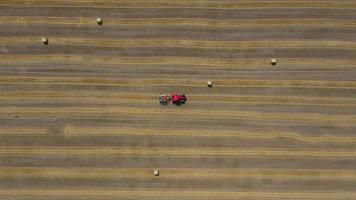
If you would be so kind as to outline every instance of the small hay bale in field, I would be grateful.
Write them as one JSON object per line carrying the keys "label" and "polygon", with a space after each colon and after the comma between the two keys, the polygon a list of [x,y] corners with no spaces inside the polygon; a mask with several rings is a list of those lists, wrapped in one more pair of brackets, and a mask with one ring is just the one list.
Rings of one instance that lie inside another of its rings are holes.
{"label": "small hay bale in field", "polygon": [[101,17],[100,19],[98,16],[97,21],[98,26],[99,25],[103,25],[103,21]]}
{"label": "small hay bale in field", "polygon": [[213,88],[213,82],[209,80],[207,83],[207,86],[211,88],[212,86]]}
{"label": "small hay bale in field", "polygon": [[41,40],[43,44],[48,45],[49,44],[49,40],[48,39],[43,37]]}

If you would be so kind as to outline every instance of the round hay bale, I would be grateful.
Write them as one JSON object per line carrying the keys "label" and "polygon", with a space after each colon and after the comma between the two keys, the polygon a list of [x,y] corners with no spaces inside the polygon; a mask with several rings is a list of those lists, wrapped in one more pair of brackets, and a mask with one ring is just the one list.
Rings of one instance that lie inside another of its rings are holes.
{"label": "round hay bale", "polygon": [[97,18],[97,24],[99,25],[103,25],[103,21],[102,18]]}
{"label": "round hay bale", "polygon": [[154,175],[157,176],[159,176],[160,173],[158,169],[155,169],[154,171]]}
{"label": "round hay bale", "polygon": [[207,80],[207,86],[211,88],[212,86],[213,88],[213,82],[209,80],[208,82]]}
{"label": "round hay bale", "polygon": [[49,42],[48,39],[43,37],[41,40],[43,44],[48,45]]}

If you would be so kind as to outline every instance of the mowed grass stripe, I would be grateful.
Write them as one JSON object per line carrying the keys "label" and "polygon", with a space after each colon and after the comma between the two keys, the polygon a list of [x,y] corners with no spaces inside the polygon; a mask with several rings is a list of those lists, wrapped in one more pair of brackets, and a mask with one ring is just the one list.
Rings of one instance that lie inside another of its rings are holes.
{"label": "mowed grass stripe", "polygon": [[[89,104],[97,106],[105,106],[109,104],[117,105],[121,103],[130,104],[129,108],[136,105],[140,106],[144,103],[148,103],[152,106],[156,106],[155,102],[158,103],[157,96],[152,96],[140,98],[122,97],[113,98],[109,96],[106,98],[105,94],[101,97],[32,97],[0,97],[0,101],[2,104],[3,108],[16,106],[21,107],[30,105],[34,107],[45,107],[49,104],[53,105],[57,103],[59,108],[65,107],[69,107],[73,105],[80,105],[85,106]],[[226,105],[239,105],[243,104],[249,106],[261,106],[265,105],[274,106],[322,106],[329,108],[334,107],[356,107],[356,102],[339,100],[337,98],[324,101],[322,100],[319,102],[313,99],[309,100],[305,98],[305,101],[297,100],[294,102],[292,98],[289,102],[287,98],[283,99],[278,99],[259,97],[254,98],[242,97],[236,96],[236,98],[217,98],[211,97],[205,98],[202,96],[197,96],[189,95],[189,100],[193,101],[209,103],[213,105],[223,104]]]}
{"label": "mowed grass stripe", "polygon": [[[201,80],[165,78],[158,79],[128,78],[94,78],[72,77],[59,77],[27,76],[0,76],[0,84],[42,84],[49,85],[53,84],[58,85],[105,85],[145,87],[148,85],[152,85],[173,86],[180,85],[181,87],[186,86],[205,86],[205,81]],[[224,79],[215,79],[214,83],[216,87],[283,87],[306,88],[329,88],[352,89],[356,89],[356,81],[345,81],[303,80],[284,80],[242,79],[235,80],[233,79],[228,80]]]}
{"label": "mowed grass stripe", "polygon": [[227,1],[221,1],[219,2],[207,0],[201,1],[186,0],[180,1],[158,0],[135,0],[131,1],[127,0],[122,0],[117,2],[109,0],[105,0],[99,2],[91,0],[82,0],[76,1],[72,0],[68,1],[52,0],[19,0],[15,1],[7,0],[3,0],[1,5],[24,6],[31,6],[35,5],[38,7],[42,6],[61,7],[86,7],[90,8],[97,7],[114,7],[138,9],[150,8],[151,9],[168,8],[211,9],[222,9],[226,10],[239,9],[254,9],[258,8],[262,9],[289,8],[306,8],[351,9],[356,9],[356,2],[344,1],[296,1],[241,1],[237,2]]}
{"label": "mowed grass stripe", "polygon": [[[284,131],[265,131],[227,130],[190,129],[170,130],[161,130],[163,129],[144,127],[140,128],[127,126],[125,127],[94,127],[64,126],[59,128],[62,136],[70,138],[81,137],[95,137],[118,136],[141,136],[164,137],[183,137],[202,138],[218,138],[245,139],[258,141],[287,139],[312,144],[351,144],[356,143],[356,137],[333,133],[335,134],[323,134],[319,135],[300,133],[302,132]],[[51,128],[29,127],[23,127],[19,128],[15,127],[1,127],[1,131],[0,136],[47,136],[51,135]]]}
{"label": "mowed grass stripe", "polygon": [[[135,27],[165,26],[170,27],[194,27],[218,29],[229,28],[257,28],[262,25],[267,26],[274,26],[278,27],[283,26],[287,26],[291,27],[295,26],[322,27],[332,27],[340,29],[352,29],[356,27],[356,22],[353,20],[348,20],[318,19],[262,19],[250,20],[246,19],[232,20],[227,19],[225,20],[198,18],[137,18],[133,19],[127,18],[123,19],[105,18],[105,26],[112,27],[120,26]],[[81,17],[51,17],[5,16],[0,16],[0,24],[7,25],[12,25],[16,24],[21,25],[67,25],[83,27],[84,26],[96,26],[95,18]]]}
{"label": "mowed grass stripe", "polygon": [[236,130],[232,131],[226,130],[206,130],[202,129],[198,130],[188,130],[184,129],[178,130],[164,130],[152,128],[116,127],[90,127],[92,128],[80,127],[68,126],[64,128],[64,135],[67,136],[98,136],[98,137],[107,135],[111,136],[115,136],[124,134],[133,135],[167,136],[171,136],[208,137],[212,137],[221,138],[225,137],[232,138],[239,138],[255,140],[269,140],[285,138],[286,139],[290,139],[307,143],[356,143],[356,137],[333,134],[321,135],[317,136],[302,134],[304,133],[281,131],[250,131]]}
{"label": "mowed grass stripe", "polygon": [[188,110],[182,109],[177,109],[171,110],[165,109],[143,108],[133,108],[118,106],[111,106],[113,107],[97,108],[88,107],[72,108],[67,108],[57,109],[52,107],[46,108],[43,107],[39,108],[28,108],[8,107],[0,109],[1,118],[13,118],[14,115],[21,116],[21,118],[58,118],[56,117],[65,118],[92,119],[94,118],[99,119],[112,119],[133,116],[145,118],[159,118],[166,119],[166,115],[173,116],[171,115],[182,117],[186,119],[188,118],[203,119],[221,119],[230,120],[235,119],[259,121],[272,122],[289,122],[309,124],[334,124],[348,126],[356,125],[356,115],[333,115],[294,113],[279,113],[273,112],[269,113],[246,111],[230,111],[208,110],[192,109]]}
{"label": "mowed grass stripe", "polygon": [[[272,68],[270,62],[270,58],[248,58],[234,59],[208,58],[186,57],[120,57],[98,56],[97,57],[86,55],[60,54],[23,55],[6,54],[0,57],[0,64],[23,64],[25,65],[46,63],[47,64],[75,64],[90,65],[88,68],[94,64],[97,64],[96,68],[100,68],[100,64],[124,65],[128,66],[130,65],[153,66],[162,66],[173,65],[183,67],[188,67],[191,69],[199,68],[210,69],[263,69]],[[302,69],[310,69],[315,68],[320,69],[335,69],[355,68],[356,59],[328,59],[284,58],[279,60],[279,65],[287,67],[288,65],[301,66]]]}
{"label": "mowed grass stripe", "polygon": [[[295,170],[289,169],[227,169],[221,168],[217,169],[195,168],[160,168],[161,174],[161,178],[166,179],[234,179],[238,178],[251,179],[287,179],[300,180],[307,179],[330,180],[356,180],[356,171],[346,170],[318,170],[296,169]],[[153,169],[147,168],[89,168],[85,167],[71,168],[43,167],[0,167],[0,179],[3,178],[105,178],[109,179],[114,178],[153,178]]]}
{"label": "mowed grass stripe", "polygon": [[206,156],[211,157],[217,156],[242,157],[288,157],[333,158],[356,159],[356,152],[348,150],[333,150],[325,149],[315,150],[311,149],[295,150],[289,150],[278,148],[199,148],[147,148],[137,147],[127,148],[87,147],[46,147],[30,146],[32,147],[24,146],[12,146],[10,147],[2,147],[0,150],[0,156],[10,156],[8,157],[27,156],[33,157],[40,156],[77,156],[81,157],[84,156],[88,157],[93,156],[109,156],[132,157],[139,157],[143,156],[148,157],[170,156],[175,157],[202,157]]}
{"label": "mowed grass stripe", "polygon": [[[252,41],[214,41],[171,39],[163,39],[165,38],[157,39],[106,39],[84,38],[71,38],[55,37],[50,39],[51,45],[70,46],[84,46],[107,47],[127,48],[134,47],[150,47],[173,48],[214,49],[280,49],[333,49],[356,50],[356,42],[335,41],[331,40],[274,40]],[[39,41],[38,37],[29,36],[27,37],[0,37],[1,44],[8,46],[11,45],[38,45]]]}
{"label": "mowed grass stripe", "polygon": [[[157,101],[158,97],[156,93],[133,93],[111,92],[107,92],[89,91],[84,93],[76,92],[69,92],[65,91],[61,92],[49,90],[47,91],[35,91],[31,92],[25,91],[12,91],[0,92],[0,101],[12,101],[16,102],[16,100],[22,101],[27,100],[34,100],[63,101],[79,101],[83,100],[87,102],[96,101],[94,102],[129,101]],[[260,95],[220,95],[199,93],[201,94],[189,94],[189,100],[203,101],[202,100],[210,102],[239,103],[273,104],[280,105],[301,105],[344,106],[354,106],[356,103],[356,98],[342,98],[338,97],[332,98],[327,97],[305,96],[288,96]]]}
{"label": "mowed grass stripe", "polygon": [[77,189],[73,190],[63,189],[49,189],[47,190],[43,189],[39,190],[29,189],[12,189],[0,190],[0,195],[13,197],[20,196],[27,196],[38,197],[45,196],[52,197],[54,196],[62,198],[66,197],[87,198],[99,197],[104,198],[108,197],[149,199],[156,198],[176,198],[178,192],[180,198],[207,199],[225,198],[230,199],[250,198],[257,199],[284,199],[288,198],[299,199],[355,199],[356,193],[352,192],[288,192],[268,191],[264,192],[256,191],[242,191],[238,192],[234,191],[220,191],[194,190],[157,190],[153,191],[145,188],[135,188],[135,190],[110,190],[99,188],[87,188],[85,189]]}
{"label": "mowed grass stripe", "polygon": [[[105,25],[110,27],[114,26],[143,27],[158,26],[179,27],[183,26],[188,27],[190,26],[195,27],[220,29],[225,28],[242,28],[244,27],[249,28],[260,27],[261,25],[276,26],[298,26],[321,27],[334,27],[348,29],[356,27],[356,22],[352,20],[348,20],[318,19],[262,19],[250,20],[246,19],[236,20],[228,20],[230,19],[222,20],[215,19],[193,18],[138,18],[133,19],[127,18],[123,19],[105,18]],[[6,16],[0,16],[0,24],[7,25],[5,24],[12,25],[16,24],[23,25],[41,25],[45,24],[50,25],[69,25],[82,27],[83,26],[96,26],[95,19],[86,17],[52,17]]]}
{"label": "mowed grass stripe", "polygon": [[[0,84],[5,85],[25,85],[29,84],[34,85],[59,85],[74,86],[78,85],[83,86],[114,86],[121,87],[119,86],[126,87],[147,87],[148,85],[138,84],[129,84],[107,83],[94,83],[72,82],[36,82],[38,81],[33,82],[29,81],[30,82],[18,82],[2,81],[4,82],[0,82]],[[241,84],[229,85],[225,85],[219,84],[221,85],[215,85],[215,87],[220,88],[276,88],[293,88],[328,89],[356,89],[356,87],[352,86],[332,86],[304,85],[306,86],[300,85],[265,85]],[[149,86],[156,86],[175,87],[178,85],[175,83],[167,83],[161,82],[163,83],[154,83],[149,85]],[[205,87],[205,85],[201,84],[191,84],[183,83],[179,85],[181,86],[179,87]],[[302,83],[305,81],[296,81]],[[353,82],[349,82],[352,84],[353,86]]]}

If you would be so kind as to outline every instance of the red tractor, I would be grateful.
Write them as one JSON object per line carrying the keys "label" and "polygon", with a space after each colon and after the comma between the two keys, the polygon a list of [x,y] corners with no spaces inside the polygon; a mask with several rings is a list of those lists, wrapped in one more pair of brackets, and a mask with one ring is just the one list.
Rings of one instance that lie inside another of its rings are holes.
{"label": "red tractor", "polygon": [[179,94],[173,93],[172,96],[172,103],[178,106],[182,105],[180,104],[185,104],[185,103],[187,100],[186,96],[184,95],[186,94]]}
{"label": "red tractor", "polygon": [[166,94],[162,94],[159,96],[159,100],[162,105],[168,105],[171,100],[172,100],[172,103],[178,106],[182,105],[183,103],[184,105],[187,100],[187,99],[185,95],[186,94],[180,94],[174,93],[170,96]]}

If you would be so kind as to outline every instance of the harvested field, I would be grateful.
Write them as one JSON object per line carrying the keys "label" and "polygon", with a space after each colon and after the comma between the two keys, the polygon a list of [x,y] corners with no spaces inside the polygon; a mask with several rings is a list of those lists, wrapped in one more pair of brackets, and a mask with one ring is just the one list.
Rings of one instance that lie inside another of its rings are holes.
{"label": "harvested field", "polygon": [[[187,0],[179,1],[157,0],[102,0],[2,0],[0,7],[0,200],[130,200],[134,199],[147,200],[265,200],[356,199],[356,1],[344,0],[286,1],[268,0]],[[187,104],[180,106],[161,106],[157,100],[160,93],[183,92],[189,97]],[[161,170],[159,177],[152,174],[155,169]],[[48,38],[48,46],[41,43],[42,38]],[[271,65],[271,58],[277,58],[277,65]],[[213,81],[214,87],[207,87],[207,80]],[[104,20],[102,25],[97,24],[98,17]]]}

